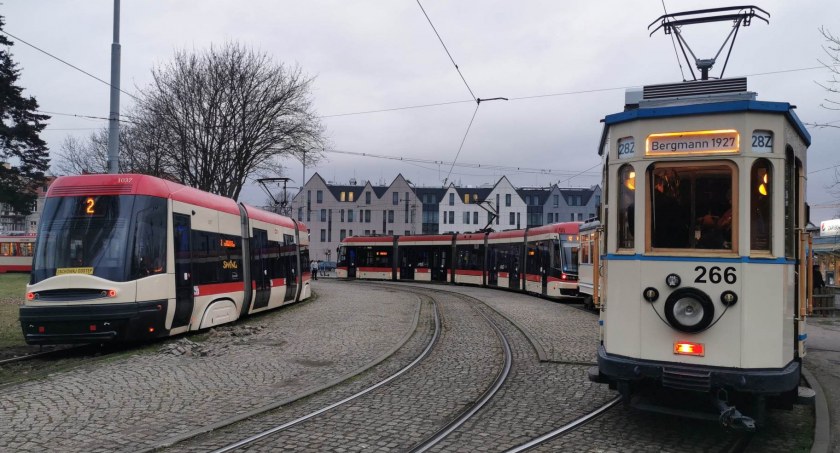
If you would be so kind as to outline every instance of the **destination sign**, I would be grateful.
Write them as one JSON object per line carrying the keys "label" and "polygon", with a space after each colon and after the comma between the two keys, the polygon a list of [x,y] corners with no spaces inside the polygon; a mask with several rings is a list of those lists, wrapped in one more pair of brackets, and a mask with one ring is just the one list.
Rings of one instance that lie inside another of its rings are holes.
{"label": "destination sign", "polygon": [[662,133],[652,134],[647,137],[646,144],[646,155],[650,156],[677,155],[712,154],[739,153],[740,142],[738,132],[732,129],[721,130]]}

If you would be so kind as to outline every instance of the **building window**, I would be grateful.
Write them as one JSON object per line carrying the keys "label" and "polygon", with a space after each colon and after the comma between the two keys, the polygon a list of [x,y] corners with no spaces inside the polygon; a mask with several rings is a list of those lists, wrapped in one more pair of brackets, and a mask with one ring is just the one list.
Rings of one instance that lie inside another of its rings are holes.
{"label": "building window", "polygon": [[370,236],[370,230],[365,230],[364,233],[365,236]]}
{"label": "building window", "polygon": [[464,204],[469,204],[470,200],[469,194],[464,193]]}
{"label": "building window", "polygon": [[576,214],[572,213],[570,215],[570,221],[574,221],[575,219],[575,215]]}
{"label": "building window", "polygon": [[340,192],[340,200],[341,202],[345,202],[346,200],[346,193],[347,192],[344,191]]}
{"label": "building window", "polygon": [[353,230],[349,230],[348,233],[348,235],[352,237],[353,235]]}
{"label": "building window", "polygon": [[311,190],[308,190],[307,193],[307,202],[308,204],[311,203]]}
{"label": "building window", "polygon": [[446,224],[448,223],[447,218],[447,213],[445,210],[443,213],[443,223]]}
{"label": "building window", "polygon": [[343,241],[346,237],[346,231],[345,229],[341,229],[340,232],[340,241]]}
{"label": "building window", "polygon": [[505,197],[505,205],[506,207],[510,207],[512,198],[511,194],[506,194]]}
{"label": "building window", "polygon": [[320,212],[320,221],[322,222],[326,222],[327,220],[327,218],[326,209],[321,209]]}
{"label": "building window", "polygon": [[388,230],[388,233],[386,234],[391,235],[395,234],[393,232],[393,230]]}
{"label": "building window", "polygon": [[514,212],[511,212],[509,215],[509,224],[511,225],[515,225],[515,220],[516,216]]}
{"label": "building window", "polygon": [[366,223],[370,223],[371,221],[371,210],[365,210],[365,218],[364,222]]}
{"label": "building window", "polygon": [[470,213],[468,212],[463,212],[463,223],[465,224],[469,224],[470,222]]}
{"label": "building window", "polygon": [[397,192],[393,192],[395,193],[392,193],[392,204],[394,205],[398,205],[399,201],[399,195]]}
{"label": "building window", "polygon": [[455,211],[450,211],[449,214],[449,222],[450,224],[454,224],[454,217]]}
{"label": "building window", "polygon": [[306,221],[309,222],[311,221],[311,211],[312,210],[308,209],[306,211]]}
{"label": "building window", "polygon": [[303,208],[301,207],[298,208],[298,213],[297,217],[298,221],[303,221]]}
{"label": "building window", "polygon": [[349,202],[353,202],[354,200],[354,192],[348,192],[348,200]]}
{"label": "building window", "polygon": [[348,221],[350,223],[354,222],[354,210],[352,209],[350,209],[347,211]]}
{"label": "building window", "polygon": [[394,215],[395,211],[393,210],[389,210],[388,213],[388,217],[387,222],[390,223],[394,223]]}
{"label": "building window", "polygon": [[479,223],[478,220],[479,213],[476,211],[474,212],[473,213],[473,222],[474,224],[478,224]]}
{"label": "building window", "polygon": [[325,229],[321,229],[320,232],[321,242],[326,242],[326,231]]}
{"label": "building window", "polygon": [[578,213],[577,215],[577,219],[578,221],[582,221],[583,219],[583,213]]}
{"label": "building window", "polygon": [[559,195],[555,194],[554,196],[553,194],[553,207],[557,208],[558,206],[559,208]]}
{"label": "building window", "polygon": [[449,204],[450,206],[454,206],[455,193],[450,193],[449,196]]}
{"label": "building window", "polygon": [[342,222],[342,224],[345,220],[344,211],[345,213],[344,209],[340,209],[340,222]]}
{"label": "building window", "polygon": [[371,202],[371,192],[367,191],[369,192],[365,192],[365,202],[366,204],[370,204]]}
{"label": "building window", "polygon": [[316,193],[316,203],[320,204],[321,203],[323,202],[323,191],[321,190],[317,190]]}

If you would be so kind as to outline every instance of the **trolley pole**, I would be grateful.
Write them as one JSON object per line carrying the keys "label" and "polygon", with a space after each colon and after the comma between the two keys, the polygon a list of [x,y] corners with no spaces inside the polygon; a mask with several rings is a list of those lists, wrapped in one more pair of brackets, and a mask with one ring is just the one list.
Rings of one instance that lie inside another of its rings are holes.
{"label": "trolley pole", "polygon": [[119,32],[120,0],[114,0],[113,41],[111,48],[110,110],[109,117],[108,154],[108,173],[114,174],[119,173],[119,108],[120,66],[121,48],[119,42]]}

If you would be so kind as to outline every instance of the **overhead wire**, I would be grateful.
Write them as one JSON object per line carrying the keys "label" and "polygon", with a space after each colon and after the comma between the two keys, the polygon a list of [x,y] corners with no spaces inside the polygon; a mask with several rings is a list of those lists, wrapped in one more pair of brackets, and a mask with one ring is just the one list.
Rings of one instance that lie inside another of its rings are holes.
{"label": "overhead wire", "polygon": [[5,30],[0,30],[0,33],[4,34],[36,50],[68,66],[96,80],[129,96],[138,101],[140,100],[137,96],[116,87],[110,83],[74,65],[48,52],[12,34]]}
{"label": "overhead wire", "polygon": [[468,84],[455,61],[430,18],[422,5],[419,0],[416,0],[418,5],[429,23],[448,56],[469,92],[474,101],[477,98]]}

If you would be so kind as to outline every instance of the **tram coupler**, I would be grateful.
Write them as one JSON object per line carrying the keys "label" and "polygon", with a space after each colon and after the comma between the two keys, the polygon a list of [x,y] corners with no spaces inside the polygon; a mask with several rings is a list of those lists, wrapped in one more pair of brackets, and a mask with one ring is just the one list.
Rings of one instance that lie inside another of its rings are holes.
{"label": "tram coupler", "polygon": [[741,431],[754,432],[756,428],[756,423],[754,419],[740,413],[735,406],[731,406],[718,395],[713,394],[712,401],[716,408],[720,411],[719,420],[720,423],[723,427],[730,428]]}

